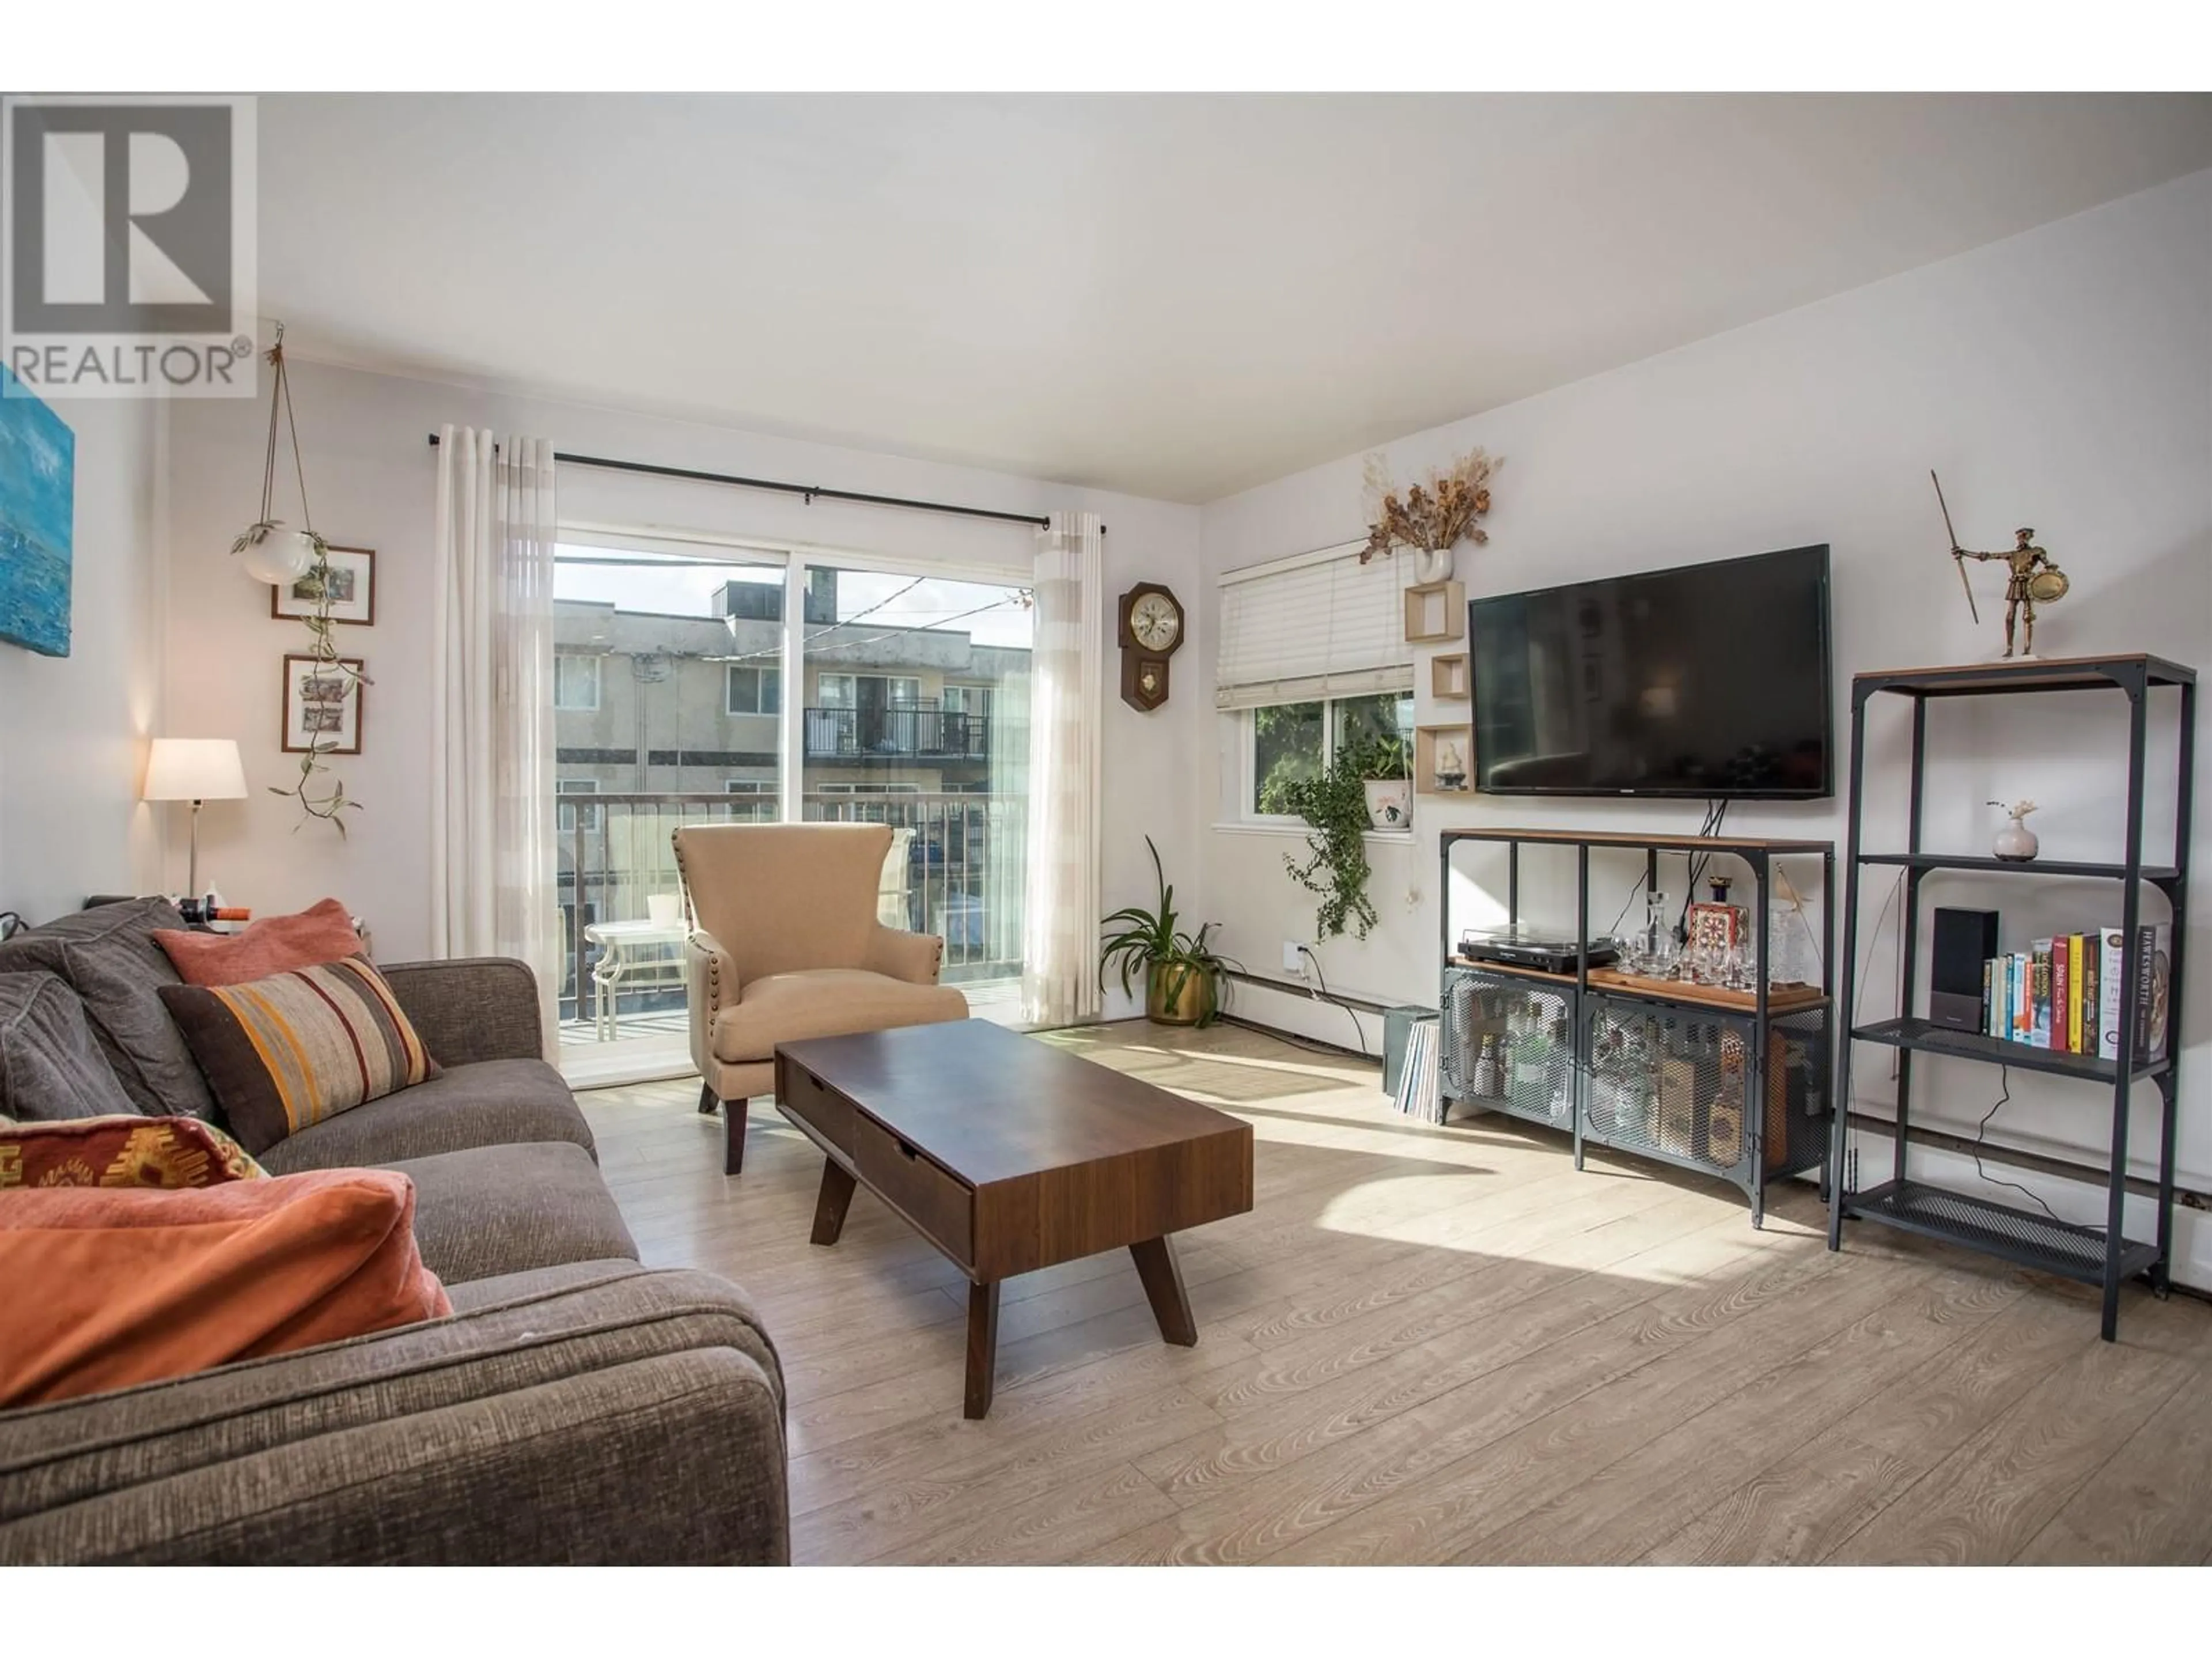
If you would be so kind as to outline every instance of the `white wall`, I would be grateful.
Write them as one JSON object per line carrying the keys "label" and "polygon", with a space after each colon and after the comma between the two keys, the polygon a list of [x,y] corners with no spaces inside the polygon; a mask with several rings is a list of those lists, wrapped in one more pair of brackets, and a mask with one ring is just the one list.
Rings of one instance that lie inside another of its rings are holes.
{"label": "white wall", "polygon": [[[1997,577],[1977,567],[1984,623],[1970,623],[1926,474],[1938,469],[1966,544],[2003,548],[2014,526],[2030,523],[2072,576],[2072,595],[2043,614],[2041,653],[2149,650],[2212,672],[2212,173],[2205,173],[1852,293],[1389,447],[1401,480],[1479,443],[1503,459],[1486,547],[1460,551],[1460,573],[1475,595],[1819,542],[1832,546],[1838,749],[1848,738],[1848,677],[1869,669],[1970,659],[1995,652]],[[2045,805],[2033,822],[2050,856],[2118,857],[2125,701],[2083,696],[1948,707],[1931,718],[1928,844],[1980,852],[2000,822],[1982,802],[2029,794]],[[1370,844],[1381,927],[1364,945],[1346,939],[1319,947],[1331,986],[1382,1000],[1434,1002],[1439,927],[1436,830],[1447,824],[1527,823],[1695,831],[1695,805],[1418,798],[1411,842]],[[1205,556],[1213,574],[1362,535],[1361,457],[1350,456],[1207,507]],[[1296,839],[1207,832],[1201,896],[1230,951],[1273,972],[1284,939],[1312,938],[1312,902],[1283,875],[1279,852]],[[2185,1184],[2212,1189],[2212,897],[2192,902],[2181,1160]],[[2110,884],[1978,886],[1957,879],[1927,884],[1930,902],[2000,908],[2008,942],[2119,919]],[[2107,1145],[2106,1097],[2017,1074],[1994,1136],[2063,1152]],[[1869,729],[1869,844],[1902,845],[1903,708],[1880,708]],[[1989,1069],[1936,1061],[1917,1091],[1930,1119],[1968,1134],[1997,1094]],[[1844,839],[1843,756],[1834,803],[1738,805],[1730,830]],[[1335,1042],[1350,1035],[1342,1011],[1255,992],[1245,1012]],[[1468,855],[1453,923],[1473,923],[1502,884],[1502,865]],[[2152,819],[2172,825],[2172,725],[2154,723]],[[1892,1097],[1886,1054],[1862,1047],[1854,1083],[1861,1106],[1885,1110]],[[1893,1002],[1894,917],[1871,969],[1867,1008]],[[1431,702],[1425,649],[1416,666],[1421,721],[1463,720],[1468,707]],[[2102,1218],[2083,1188],[2037,1184],[2063,1216]],[[1217,775],[1200,790],[1203,814],[1218,814],[1224,720],[1206,746]],[[2196,1229],[2194,1282],[2212,1282],[2212,1226]],[[2199,811],[2192,858],[2212,872],[2212,815]],[[2138,1100],[2132,1144],[2154,1146],[2150,1101]],[[1625,895],[1633,872],[1626,863],[1593,889]]]}
{"label": "white wall", "polygon": [[[459,386],[298,362],[291,371],[316,527],[331,541],[378,550],[379,618],[374,629],[341,630],[369,672],[364,754],[332,763],[363,806],[344,842],[319,824],[295,830],[296,805],[262,792],[290,781],[293,764],[278,752],[279,658],[300,647],[301,627],[270,618],[268,592],[231,568],[230,540],[257,509],[266,408],[204,402],[178,408],[173,445],[171,731],[181,735],[237,735],[257,799],[207,811],[203,864],[227,895],[265,912],[290,910],[334,893],[370,920],[381,956],[398,960],[422,951],[428,938],[431,552],[436,462],[426,434],[448,421],[549,438],[565,451],[1035,514],[1060,509],[1097,511],[1107,523],[1108,598],[1146,578],[1171,585],[1196,613],[1201,582],[1197,508],[588,407],[508,398]],[[711,485],[569,467],[558,484],[562,520],[799,541],[900,558],[1028,565],[1033,535],[1027,526],[792,498]],[[1198,776],[1209,714],[1201,645],[1186,646],[1177,693],[1164,710],[1139,715],[1109,694],[1104,714],[1104,894],[1108,908],[1150,896],[1151,874],[1141,837],[1152,830],[1172,872],[1196,868],[1196,825],[1160,805]]]}
{"label": "white wall", "polygon": [[57,659],[0,643],[0,908],[16,909],[34,923],[76,909],[89,893],[149,891],[158,881],[162,823],[138,799],[147,739],[156,729],[161,644],[160,488],[162,406],[149,401],[58,400],[52,406],[75,434],[71,653]]}

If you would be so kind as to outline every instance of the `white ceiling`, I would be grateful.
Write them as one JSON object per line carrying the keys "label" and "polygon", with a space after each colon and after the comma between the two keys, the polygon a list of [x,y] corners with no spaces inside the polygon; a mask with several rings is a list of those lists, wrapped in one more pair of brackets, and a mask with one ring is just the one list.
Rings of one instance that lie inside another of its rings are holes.
{"label": "white ceiling", "polygon": [[288,320],[300,354],[416,371],[1175,500],[1200,501],[1799,306],[2212,164],[2212,95],[270,96],[261,112],[261,310]]}

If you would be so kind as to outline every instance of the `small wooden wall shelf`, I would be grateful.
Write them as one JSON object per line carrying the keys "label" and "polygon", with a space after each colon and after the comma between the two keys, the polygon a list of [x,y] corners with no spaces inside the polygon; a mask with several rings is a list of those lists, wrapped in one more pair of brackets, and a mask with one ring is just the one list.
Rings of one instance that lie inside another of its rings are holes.
{"label": "small wooden wall shelf", "polygon": [[1431,660],[1432,695],[1437,700],[1467,701],[1471,697],[1469,657],[1465,652],[1435,656]]}
{"label": "small wooden wall shelf", "polygon": [[1439,583],[1412,586],[1404,590],[1404,637],[1408,643],[1427,643],[1460,641],[1464,635],[1467,605],[1464,585],[1455,580]]}
{"label": "small wooden wall shelf", "polygon": [[[1465,725],[1420,726],[1415,728],[1413,786],[1415,793],[1435,795],[1473,794],[1471,766],[1472,754],[1472,726]],[[1455,757],[1457,785],[1439,781],[1439,763],[1450,764]]]}

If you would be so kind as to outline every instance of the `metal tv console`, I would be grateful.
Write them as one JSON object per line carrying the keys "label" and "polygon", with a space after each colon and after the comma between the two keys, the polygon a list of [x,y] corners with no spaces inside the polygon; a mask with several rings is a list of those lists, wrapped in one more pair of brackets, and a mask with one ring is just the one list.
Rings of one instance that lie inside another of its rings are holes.
{"label": "metal tv console", "polygon": [[[1818,1170],[1826,1196],[1831,1088],[1834,845],[1830,842],[1481,828],[1440,832],[1443,1074],[1449,1099],[1571,1132],[1577,1169],[1591,1143],[1729,1181],[1747,1194],[1754,1226],[1762,1224],[1771,1182]],[[1593,962],[1590,895],[1592,853],[1642,853],[1645,892],[1659,890],[1662,855],[1737,860],[1753,875],[1749,923],[1759,963],[1769,962],[1767,892],[1775,860],[1818,858],[1820,868],[1820,985],[1770,987],[1762,972],[1753,992],[1637,978]],[[1564,974],[1457,955],[1450,903],[1455,853],[1484,847],[1504,849],[1509,921],[1520,924],[1524,848],[1571,853],[1575,861],[1575,968]]]}

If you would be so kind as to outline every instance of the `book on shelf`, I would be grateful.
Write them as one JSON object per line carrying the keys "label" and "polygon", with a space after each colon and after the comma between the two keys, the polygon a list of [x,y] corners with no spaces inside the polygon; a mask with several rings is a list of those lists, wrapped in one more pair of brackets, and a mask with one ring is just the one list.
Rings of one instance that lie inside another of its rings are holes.
{"label": "book on shelf", "polygon": [[2083,954],[2081,934],[2069,934],[2063,938],[2063,979],[2065,993],[2061,1003],[2065,1012],[2065,1048],[2068,1052],[2083,1054],[2081,988]]}
{"label": "book on shelf", "polygon": [[2081,1053],[2109,1060],[2097,1020],[2097,1004],[2103,970],[2097,961],[2097,937],[2093,933],[2075,933],[2075,940],[2081,950]]}
{"label": "book on shelf", "polygon": [[2073,1052],[2069,1006],[2072,954],[2069,936],[2055,936],[2051,943],[2049,1042],[2045,1045],[2055,1052]]}
{"label": "book on shelf", "polygon": [[2170,1015],[2172,926],[2161,923],[2139,926],[2132,986],[2126,983],[2123,929],[2115,927],[2034,940],[2028,950],[1992,957],[1984,963],[1984,1034],[2059,1053],[2112,1060],[2118,1053],[2123,1007],[2131,1008],[2138,1035],[2138,1063],[2164,1058]]}
{"label": "book on shelf", "polygon": [[2123,1008],[2132,1006],[2137,1043],[2136,1063],[2158,1060],[2165,1054],[2169,1023],[2169,997],[2171,970],[2171,927],[2166,924],[2142,924],[2137,929],[2134,986],[2126,985],[2123,929],[2106,928],[2099,931],[2099,1042],[2102,1057],[2118,1058]]}
{"label": "book on shelf", "polygon": [[2123,931],[2117,927],[2098,929],[2100,974],[2099,1031],[2100,1054],[2104,1057],[2117,1058],[2122,1006]]}

